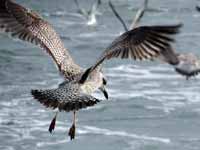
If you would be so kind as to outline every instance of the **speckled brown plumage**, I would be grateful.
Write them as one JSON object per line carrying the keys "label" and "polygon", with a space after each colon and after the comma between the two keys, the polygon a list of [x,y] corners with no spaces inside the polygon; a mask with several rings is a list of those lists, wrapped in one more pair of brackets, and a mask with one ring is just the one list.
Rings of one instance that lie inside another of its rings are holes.
{"label": "speckled brown plumage", "polygon": [[70,83],[66,83],[68,84],[64,84],[55,89],[41,90],[32,90],[31,92],[34,98],[38,100],[40,103],[49,108],[56,109],[54,108],[58,108],[60,112],[61,111],[65,111],[67,112],[72,111],[76,111],[80,109],[95,105],[97,103],[101,101],[97,99],[92,96],[85,94],[80,92],[80,89],[78,84]]}
{"label": "speckled brown plumage", "polygon": [[0,7],[0,30],[4,32],[10,33],[11,36],[40,46],[42,48],[46,50],[51,56],[54,60],[61,73],[67,78],[72,75],[73,75],[77,74],[81,72],[81,67],[76,64],[73,60],[62,42],[60,38],[52,27],[48,22],[44,20],[35,12],[31,10],[27,9],[20,5],[10,0],[1,0]]}

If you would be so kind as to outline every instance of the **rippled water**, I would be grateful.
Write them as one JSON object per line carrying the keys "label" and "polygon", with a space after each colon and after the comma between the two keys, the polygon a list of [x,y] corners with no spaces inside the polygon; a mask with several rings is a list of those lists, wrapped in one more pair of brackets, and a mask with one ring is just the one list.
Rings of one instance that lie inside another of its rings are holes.
{"label": "rippled water", "polygon": [[[199,132],[200,126],[200,84],[199,77],[187,81],[182,77],[176,74],[171,67],[165,64],[160,64],[156,62],[144,62],[122,61],[114,60],[107,64],[104,71],[108,79],[108,89],[110,97],[109,101],[106,100],[92,108],[80,111],[78,115],[77,139],[71,142],[67,136],[67,132],[72,120],[72,113],[59,113],[58,122],[54,135],[48,134],[48,126],[55,112],[45,108],[33,99],[30,94],[30,90],[34,88],[52,88],[57,86],[62,80],[51,59],[42,50],[29,44],[12,40],[6,36],[1,34],[0,37],[0,98],[0,149],[3,150],[51,150],[55,149],[116,150],[167,150],[171,149],[182,150],[199,150],[200,144],[200,136]],[[98,22],[97,26],[87,26],[84,18],[77,14],[77,10],[72,0],[52,0],[32,1],[18,0],[18,2],[38,11],[48,20],[52,23],[60,35],[76,62],[86,67],[92,64],[106,46],[117,36],[124,30],[110,11],[106,0],[100,8],[100,15],[97,16]],[[195,11],[195,6],[200,1],[190,0],[167,0],[163,1],[159,0],[150,0],[150,9],[143,19],[141,24],[171,24],[179,22],[183,22],[184,26],[181,34],[177,36],[177,42],[174,46],[180,51],[191,51],[200,56],[200,30],[199,26],[200,22],[200,13]],[[113,1],[120,13],[125,19],[127,23],[130,23],[136,11],[141,5],[143,1],[137,0],[113,0]],[[92,0],[80,0],[83,6],[89,8]],[[95,93],[96,97],[104,98],[100,93]]]}

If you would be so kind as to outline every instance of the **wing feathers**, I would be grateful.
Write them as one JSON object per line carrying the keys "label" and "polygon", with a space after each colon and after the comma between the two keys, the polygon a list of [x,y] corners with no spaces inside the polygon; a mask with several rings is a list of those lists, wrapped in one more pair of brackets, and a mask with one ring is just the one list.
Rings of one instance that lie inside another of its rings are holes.
{"label": "wing feathers", "polygon": [[[83,74],[85,80],[87,75],[89,75],[92,71],[96,69],[96,67],[100,65],[104,60],[114,58],[120,58],[122,59],[131,58],[135,60],[142,60],[149,59],[151,60],[157,57],[163,52],[168,50],[174,40],[173,36],[177,33],[178,33],[180,28],[183,25],[179,24],[178,25],[160,26],[142,26],[129,31],[116,38],[111,44],[103,53],[100,58],[91,68],[89,73]],[[80,79],[84,84],[84,80]]]}
{"label": "wing feathers", "polygon": [[[166,48],[170,46],[170,42],[173,42],[174,40],[171,36],[174,34],[178,33],[179,29],[182,25],[176,25],[174,26],[151,26],[147,27],[147,26],[137,28],[127,32],[122,35],[116,39],[112,43],[103,54],[102,57],[105,57],[106,59],[110,59],[114,57],[127,58],[139,59],[140,60],[146,59],[152,57],[157,57],[161,51],[166,50]],[[145,48],[145,49],[142,48],[146,47]]]}
{"label": "wing feathers", "polygon": [[1,0],[0,7],[0,31],[7,32],[5,33],[10,33],[12,37],[18,38],[18,39],[29,42],[33,44],[38,45],[43,49],[44,49],[48,52],[55,62],[60,71],[66,78],[72,75],[77,74],[81,72],[81,68],[76,64],[74,62],[67,50],[65,48],[60,38],[50,24],[42,19],[40,16],[31,10],[27,9],[20,5],[10,0]]}

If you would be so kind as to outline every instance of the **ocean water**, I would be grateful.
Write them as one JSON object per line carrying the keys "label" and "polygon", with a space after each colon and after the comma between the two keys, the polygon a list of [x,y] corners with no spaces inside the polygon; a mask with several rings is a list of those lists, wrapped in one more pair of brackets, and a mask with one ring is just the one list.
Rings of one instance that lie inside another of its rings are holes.
{"label": "ocean water", "polygon": [[[110,98],[89,109],[82,110],[78,112],[77,132],[75,141],[70,141],[67,134],[72,121],[72,113],[59,113],[57,125],[55,131],[51,136],[48,131],[48,126],[55,112],[44,107],[31,97],[30,90],[37,88],[53,88],[63,81],[51,59],[45,52],[33,45],[12,39],[3,34],[0,34],[0,146],[0,150],[52,150],[57,149],[62,150],[66,149],[79,150],[162,150],[199,150],[200,144],[200,76],[187,81],[181,76],[175,73],[169,65],[156,62],[136,62],[129,60],[113,60],[105,63],[104,71],[108,81],[108,90]],[[109,8],[106,0],[102,0],[103,2],[99,10],[99,14],[97,17],[97,25],[93,26],[87,26],[87,20],[77,13],[77,9],[72,0],[34,0],[36,1],[16,0],[21,4],[37,11],[55,27],[56,31],[60,34],[65,45],[69,50],[76,62],[84,67],[91,65],[95,60],[114,38],[123,32],[123,27],[113,15]],[[150,0],[149,5],[149,9],[141,21],[141,25],[150,25],[184,23],[181,34],[176,36],[177,42],[173,45],[177,50],[185,52],[191,51],[200,56],[200,30],[199,26],[200,22],[200,14],[195,10],[195,6],[200,4],[200,1],[192,0]],[[137,9],[142,5],[142,0],[112,0],[121,15],[126,21],[127,25],[131,23],[132,19],[135,14]],[[79,0],[84,8],[89,9],[93,1],[91,0]],[[97,92],[94,96],[104,99],[101,93]]]}

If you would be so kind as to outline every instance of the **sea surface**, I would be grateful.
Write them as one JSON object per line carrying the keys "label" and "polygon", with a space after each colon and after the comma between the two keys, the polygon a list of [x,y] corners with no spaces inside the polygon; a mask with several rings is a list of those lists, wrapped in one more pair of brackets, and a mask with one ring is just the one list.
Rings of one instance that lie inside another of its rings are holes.
{"label": "sea surface", "polygon": [[[59,113],[57,125],[55,131],[52,135],[48,132],[48,125],[56,112],[46,108],[31,97],[30,92],[31,89],[37,89],[54,88],[64,80],[59,74],[51,58],[42,50],[31,44],[12,39],[4,34],[0,34],[0,150],[81,150],[194,150],[200,150],[200,76],[187,81],[181,76],[175,73],[172,67],[158,62],[138,62],[130,60],[112,60],[105,63],[104,68],[104,72],[108,81],[107,89],[109,93],[109,100],[105,100],[91,108],[79,111],[77,115],[77,132],[75,141],[70,141],[67,134],[72,122],[72,113]],[[107,0],[102,0],[103,2],[99,9],[97,17],[97,24],[92,26],[87,26],[87,20],[77,12],[77,8],[73,0],[17,0],[17,2],[37,11],[54,26],[56,30],[60,35],[65,45],[69,50],[75,61],[83,67],[89,67],[112,41],[116,37],[123,33],[123,28],[113,14],[108,6]],[[196,5],[200,5],[200,1],[196,0],[149,0],[149,8],[142,20],[140,25],[174,24],[182,22],[184,25],[180,34],[176,36],[176,42],[174,46],[178,52],[192,52],[200,56],[200,13],[195,10]],[[129,26],[138,8],[142,6],[143,0],[112,0],[117,9],[128,25]],[[82,8],[89,9],[94,1],[90,0],[79,0]],[[103,95],[98,92],[93,95],[104,100]]]}

